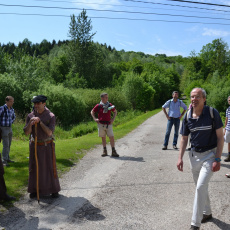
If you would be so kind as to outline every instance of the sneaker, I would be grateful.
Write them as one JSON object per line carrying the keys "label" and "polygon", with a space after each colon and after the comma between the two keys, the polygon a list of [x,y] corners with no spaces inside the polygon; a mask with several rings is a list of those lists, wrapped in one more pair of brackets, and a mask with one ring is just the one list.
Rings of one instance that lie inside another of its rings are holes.
{"label": "sneaker", "polygon": [[228,156],[223,160],[226,162],[230,162],[230,154],[228,154]]}
{"label": "sneaker", "polygon": [[108,156],[107,151],[107,149],[105,149],[104,148],[103,153],[101,156],[103,157]]}
{"label": "sneaker", "polygon": [[204,223],[212,219],[212,214],[208,215],[203,214],[203,220],[202,218],[201,223]]}
{"label": "sneaker", "polygon": [[8,161],[2,161],[3,165],[4,166],[8,167],[10,165],[6,162]]}
{"label": "sneaker", "polygon": [[167,150],[167,146],[163,146],[162,150]]}
{"label": "sneaker", "polygon": [[176,145],[173,145],[173,149],[178,149]]}
{"label": "sneaker", "polygon": [[191,225],[190,230],[199,230],[200,228],[196,226]]}
{"label": "sneaker", "polygon": [[54,198],[58,198],[59,197],[59,193],[57,191],[56,193],[52,193],[51,197]]}
{"label": "sneaker", "polygon": [[110,156],[115,157],[119,157],[119,156],[114,148],[112,151],[112,155]]}
{"label": "sneaker", "polygon": [[35,191],[34,193],[30,193],[29,197],[32,199],[37,197],[37,193]]}
{"label": "sneaker", "polygon": [[9,159],[8,161],[7,159],[7,163],[14,163],[16,161],[13,161]]}

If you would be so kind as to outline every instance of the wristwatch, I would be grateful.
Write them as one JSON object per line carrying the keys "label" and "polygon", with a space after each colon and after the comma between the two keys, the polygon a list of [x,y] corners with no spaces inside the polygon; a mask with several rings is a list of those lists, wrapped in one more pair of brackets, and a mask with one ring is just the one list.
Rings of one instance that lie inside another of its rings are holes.
{"label": "wristwatch", "polygon": [[216,163],[217,162],[220,162],[221,160],[221,158],[215,158]]}

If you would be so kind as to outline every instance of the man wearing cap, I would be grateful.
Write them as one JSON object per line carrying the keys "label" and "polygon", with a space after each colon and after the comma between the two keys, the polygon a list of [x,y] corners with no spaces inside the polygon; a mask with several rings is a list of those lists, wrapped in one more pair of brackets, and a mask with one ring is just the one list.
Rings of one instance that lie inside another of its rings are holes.
{"label": "man wearing cap", "polygon": [[4,166],[9,166],[8,163],[12,163],[15,161],[10,160],[10,156],[9,155],[12,138],[13,134],[12,129],[12,127],[11,127],[16,117],[14,111],[14,110],[12,107],[14,103],[14,98],[11,96],[7,96],[5,99],[5,105],[1,106],[0,109],[0,125],[2,136],[2,142],[3,146],[2,155],[2,161]]}
{"label": "man wearing cap", "polygon": [[57,198],[59,195],[60,187],[59,180],[57,174],[56,163],[55,148],[55,144],[53,141],[53,134],[55,127],[55,115],[46,107],[46,103],[47,97],[43,95],[40,95],[33,98],[32,101],[34,104],[34,110],[27,116],[25,128],[23,129],[26,135],[31,135],[30,143],[29,172],[29,178],[28,191],[30,194],[30,198],[34,198],[37,196],[36,189],[36,179],[37,181],[36,172],[35,147],[35,122],[37,125],[37,150],[39,174],[39,193],[43,195],[47,195],[51,194],[52,198]]}

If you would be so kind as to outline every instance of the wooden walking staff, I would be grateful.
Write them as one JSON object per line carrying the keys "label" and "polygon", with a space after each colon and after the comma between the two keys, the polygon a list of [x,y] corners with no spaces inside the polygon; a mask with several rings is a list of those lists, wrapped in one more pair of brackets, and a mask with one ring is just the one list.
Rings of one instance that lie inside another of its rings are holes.
{"label": "wooden walking staff", "polygon": [[37,150],[37,123],[35,123],[35,152],[36,168],[36,182],[37,198],[39,204],[39,167],[38,163]]}

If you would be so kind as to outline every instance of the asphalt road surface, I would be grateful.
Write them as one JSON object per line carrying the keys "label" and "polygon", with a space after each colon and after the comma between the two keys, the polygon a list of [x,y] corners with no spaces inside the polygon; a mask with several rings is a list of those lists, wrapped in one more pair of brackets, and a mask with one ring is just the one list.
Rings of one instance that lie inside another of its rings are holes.
{"label": "asphalt road surface", "polygon": [[[40,204],[35,200],[31,200],[27,193],[9,210],[0,209],[0,229],[13,230],[50,230],[127,230],[158,230],[185,230],[190,228],[195,187],[193,181],[188,159],[189,154],[185,153],[184,162],[184,172],[179,172],[176,167],[179,151],[172,148],[173,131],[171,135],[168,150],[162,150],[162,146],[167,122],[164,114],[161,112],[146,121],[135,130],[116,142],[116,148],[121,158],[101,157],[103,147],[99,146],[89,151],[81,161],[59,180],[62,188],[59,199],[52,199],[48,197],[40,197]],[[230,172],[230,164],[223,161],[227,153],[227,144],[225,144],[222,159],[222,166],[220,171],[214,174],[209,185],[210,196],[212,208],[213,220],[201,225],[202,230],[230,229],[230,185],[230,179],[225,177],[225,173]],[[109,145],[108,146],[109,153],[111,153]]]}

